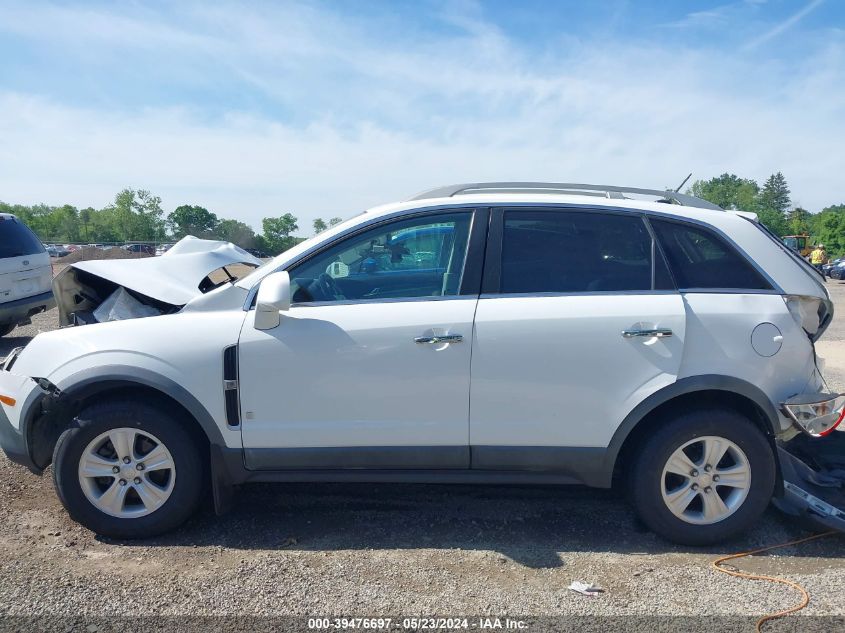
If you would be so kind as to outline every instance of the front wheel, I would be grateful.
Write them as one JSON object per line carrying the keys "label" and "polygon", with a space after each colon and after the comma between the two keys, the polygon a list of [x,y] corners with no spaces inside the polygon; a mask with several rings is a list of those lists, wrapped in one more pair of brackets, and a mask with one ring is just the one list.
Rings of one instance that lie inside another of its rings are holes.
{"label": "front wheel", "polygon": [[688,545],[707,545],[731,538],[750,527],[764,512],[773,494],[776,473],[774,453],[768,439],[752,422],[737,412],[717,409],[706,409],[683,414],[670,420],[645,441],[628,472],[632,500],[641,520],[656,533],[672,541]]}
{"label": "front wheel", "polygon": [[60,499],[73,519],[100,535],[118,538],[136,538],[154,536],[175,528],[191,515],[200,501],[202,465],[195,443],[184,427],[184,421],[156,406],[130,399],[109,400],[86,408],[75,419],[76,426],[63,432],[54,450],[54,483]]}

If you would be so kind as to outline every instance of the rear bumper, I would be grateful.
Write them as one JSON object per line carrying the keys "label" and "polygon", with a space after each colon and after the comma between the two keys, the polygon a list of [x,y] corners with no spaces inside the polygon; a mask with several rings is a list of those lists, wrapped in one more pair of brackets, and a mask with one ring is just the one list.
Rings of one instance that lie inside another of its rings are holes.
{"label": "rear bumper", "polygon": [[13,323],[17,323],[33,315],[55,307],[56,303],[52,290],[40,294],[4,303],[0,303],[0,324]]}
{"label": "rear bumper", "polygon": [[783,481],[783,495],[774,499],[774,504],[786,514],[803,519],[817,528],[845,531],[845,432],[836,432],[821,438],[813,438],[802,435],[778,446],[778,454]]}

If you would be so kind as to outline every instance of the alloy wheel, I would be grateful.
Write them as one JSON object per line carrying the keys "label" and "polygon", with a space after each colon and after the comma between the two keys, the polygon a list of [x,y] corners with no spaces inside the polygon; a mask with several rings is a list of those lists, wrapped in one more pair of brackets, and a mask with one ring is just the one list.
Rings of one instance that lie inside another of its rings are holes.
{"label": "alloy wheel", "polygon": [[688,523],[700,525],[708,525],[724,520],[739,509],[748,495],[751,484],[751,467],[747,456],[737,444],[725,438],[716,436],[702,436],[689,441],[673,452],[664,466],[661,479],[661,490],[663,501],[674,516]]}
{"label": "alloy wheel", "polygon": [[152,434],[134,427],[112,429],[99,435],[88,444],[80,457],[78,469],[79,483],[87,499],[100,511],[111,516],[121,518],[136,518],[150,514],[162,506],[171,495],[175,484],[176,471],[174,459],[165,445]]}

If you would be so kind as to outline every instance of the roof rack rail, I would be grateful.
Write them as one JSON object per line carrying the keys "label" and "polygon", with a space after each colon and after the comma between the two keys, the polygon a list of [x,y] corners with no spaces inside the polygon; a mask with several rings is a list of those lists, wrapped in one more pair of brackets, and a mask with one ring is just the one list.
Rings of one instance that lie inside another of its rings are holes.
{"label": "roof rack rail", "polygon": [[466,183],[446,186],[433,189],[415,195],[408,200],[420,200],[470,194],[479,192],[494,193],[535,193],[544,191],[551,193],[570,195],[589,195],[617,199],[624,199],[626,194],[649,195],[658,197],[661,202],[714,210],[724,210],[718,205],[694,196],[683,194],[670,190],[647,189],[617,186],[574,183],[520,182],[488,182],[486,183]]}

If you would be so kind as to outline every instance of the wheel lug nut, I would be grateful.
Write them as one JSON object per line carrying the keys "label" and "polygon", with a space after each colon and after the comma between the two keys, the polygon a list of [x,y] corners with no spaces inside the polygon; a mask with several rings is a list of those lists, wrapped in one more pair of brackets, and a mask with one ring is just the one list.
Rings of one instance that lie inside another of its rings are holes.
{"label": "wheel lug nut", "polygon": [[124,457],[123,460],[122,460],[124,464],[129,464],[131,460],[128,456],[126,457]]}
{"label": "wheel lug nut", "polygon": [[144,470],[145,467],[143,463],[139,463],[136,465],[136,469],[139,471],[140,471]]}
{"label": "wheel lug nut", "polygon": [[714,482],[718,482],[720,478],[719,475],[714,475],[712,479]]}
{"label": "wheel lug nut", "polygon": [[125,486],[127,483],[125,479],[120,479],[118,483],[119,483],[120,486]]}
{"label": "wheel lug nut", "polygon": [[706,488],[705,486],[704,492],[708,494],[712,492],[712,487],[708,486]]}
{"label": "wheel lug nut", "polygon": [[112,472],[116,474],[120,472],[120,468],[118,466],[114,466],[113,468],[112,466]]}
{"label": "wheel lug nut", "polygon": [[698,477],[699,475],[699,471],[694,469],[690,473],[692,477]]}
{"label": "wheel lug nut", "polygon": [[691,488],[693,491],[697,491],[699,489],[699,485],[697,484],[692,484]]}
{"label": "wheel lug nut", "polygon": [[712,466],[708,464],[709,465],[705,465],[704,470],[709,473],[712,470]]}
{"label": "wheel lug nut", "polygon": [[136,484],[140,484],[141,483],[141,479],[139,477],[135,477],[134,479],[134,483]]}

